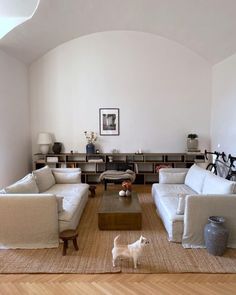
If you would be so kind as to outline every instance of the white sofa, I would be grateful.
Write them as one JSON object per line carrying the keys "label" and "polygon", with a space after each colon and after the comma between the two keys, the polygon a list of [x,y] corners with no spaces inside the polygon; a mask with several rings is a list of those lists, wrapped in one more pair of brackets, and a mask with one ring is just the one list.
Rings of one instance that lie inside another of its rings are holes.
{"label": "white sofa", "polygon": [[203,231],[205,225],[208,221],[208,217],[216,215],[225,217],[226,221],[225,225],[230,231],[228,246],[236,249],[236,206],[235,183],[217,176],[195,164],[190,169],[180,168],[164,168],[160,170],[159,178],[159,182],[152,185],[152,194],[157,210],[158,215],[160,216],[167,232],[169,241],[182,243],[183,247],[188,248],[198,248],[205,247]]}
{"label": "white sofa", "polygon": [[89,185],[81,183],[81,173],[80,169],[62,168],[51,169],[47,166],[32,172],[17,182],[1,190],[0,195],[0,249],[19,248],[46,248],[57,247],[59,244],[59,232],[68,229],[76,229],[84,209],[88,200],[88,195]]}

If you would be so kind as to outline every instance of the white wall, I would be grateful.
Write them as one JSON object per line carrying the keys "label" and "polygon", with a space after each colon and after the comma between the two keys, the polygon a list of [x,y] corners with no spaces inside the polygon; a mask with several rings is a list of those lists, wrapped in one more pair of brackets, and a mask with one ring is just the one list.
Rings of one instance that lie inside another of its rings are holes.
{"label": "white wall", "polygon": [[22,177],[31,169],[31,146],[29,124],[29,112],[28,89],[28,72],[26,66],[20,62],[4,53],[4,52],[0,50],[0,126],[0,163],[1,161],[0,170],[0,187],[5,186]]}
{"label": "white wall", "polygon": [[75,151],[84,152],[86,143],[83,132],[86,130],[99,131],[99,108],[106,107],[120,108],[120,136],[101,136],[98,141],[102,151],[109,152],[114,148],[122,152],[134,152],[139,148],[147,152],[183,152],[186,148],[186,135],[191,132],[197,133],[200,138],[200,148],[209,148],[210,134],[211,80],[211,67],[206,61],[188,49],[172,41],[151,34],[136,32],[117,32],[113,31],[93,34],[70,41],[54,49],[32,64],[30,70],[30,88],[33,152],[39,151],[36,142],[37,132],[46,131],[53,133],[57,140],[64,143],[66,151],[74,150]]}
{"label": "white wall", "polygon": [[236,119],[235,115],[236,105],[236,54],[218,64],[213,67],[213,74],[212,83],[213,87],[212,94],[212,127],[211,131],[212,143],[212,150],[216,150],[223,151],[226,153],[230,153],[234,156],[236,156]]}

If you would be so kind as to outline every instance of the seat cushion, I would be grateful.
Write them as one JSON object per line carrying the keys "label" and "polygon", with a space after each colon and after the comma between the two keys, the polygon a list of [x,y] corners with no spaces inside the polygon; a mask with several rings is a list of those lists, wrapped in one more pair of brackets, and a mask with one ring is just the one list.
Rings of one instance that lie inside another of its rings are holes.
{"label": "seat cushion", "polygon": [[5,188],[5,193],[13,194],[16,193],[24,193],[28,194],[33,193],[39,193],[39,190],[34,177],[32,174],[29,174],[15,183]]}
{"label": "seat cushion", "polygon": [[195,191],[184,184],[161,184],[155,183],[157,184],[153,184],[152,189],[155,190],[155,194],[157,194],[161,197],[175,197],[179,195],[180,194],[187,194],[185,195],[192,194],[196,195],[196,191]]}
{"label": "seat cushion", "polygon": [[187,173],[185,180],[185,184],[195,191],[200,194],[202,192],[204,181],[206,177],[210,172],[194,164],[194,165],[190,167],[189,171]]}
{"label": "seat cushion", "polygon": [[44,167],[40,169],[36,170],[35,170],[32,172],[36,180],[37,185],[40,193],[46,191],[55,184],[55,179],[50,168],[47,166]]}
{"label": "seat cushion", "polygon": [[230,194],[234,193],[235,184],[236,183],[215,175],[211,173],[209,173],[206,177],[203,186],[202,194]]}
{"label": "seat cushion", "polygon": [[51,193],[57,195],[63,196],[64,197],[63,202],[63,211],[59,213],[59,220],[66,221],[70,221],[75,213],[77,209],[83,201],[82,199],[87,193],[90,185],[81,183],[82,184],[56,184],[46,191],[46,193]]}

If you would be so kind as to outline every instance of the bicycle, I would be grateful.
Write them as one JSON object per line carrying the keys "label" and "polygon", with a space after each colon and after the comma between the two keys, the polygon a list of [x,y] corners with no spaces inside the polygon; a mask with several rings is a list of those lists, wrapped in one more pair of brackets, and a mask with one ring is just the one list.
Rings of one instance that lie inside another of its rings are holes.
{"label": "bicycle", "polygon": [[228,159],[229,163],[230,161],[229,169],[227,174],[226,179],[230,180],[234,177],[236,177],[236,171],[234,170],[235,168],[234,162],[236,161],[236,157],[232,157],[231,154],[229,154]]}
{"label": "bicycle", "polygon": [[[207,161],[208,159],[207,155],[215,155],[216,157],[214,164],[213,162],[212,162],[207,165],[206,170],[208,170],[215,174],[216,176],[218,173],[218,169],[217,164],[219,163],[225,165],[226,165],[227,159],[226,160],[226,155],[223,151],[222,153],[216,151],[212,152],[208,152],[206,149],[204,153]],[[221,157],[223,161],[222,162],[219,158]]]}

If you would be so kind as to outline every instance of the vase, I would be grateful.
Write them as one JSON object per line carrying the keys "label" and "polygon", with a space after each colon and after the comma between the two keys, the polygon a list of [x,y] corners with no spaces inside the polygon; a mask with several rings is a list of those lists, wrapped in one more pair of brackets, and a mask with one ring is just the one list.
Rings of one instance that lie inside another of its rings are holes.
{"label": "vase", "polygon": [[89,154],[95,154],[95,145],[92,143],[88,143],[86,146],[86,153]]}
{"label": "vase", "polygon": [[205,243],[207,250],[210,254],[217,256],[222,256],[224,253],[227,246],[227,243],[229,234],[229,230],[226,228],[224,226],[225,219],[222,217],[216,216],[212,216],[208,218],[209,223],[205,225],[204,231],[204,235]]}
{"label": "vase", "polygon": [[55,154],[60,154],[61,152],[62,147],[62,143],[60,142],[54,142],[52,149]]}
{"label": "vase", "polygon": [[198,150],[198,140],[197,138],[191,139],[192,138],[187,138],[187,150],[190,151],[194,151]]}

